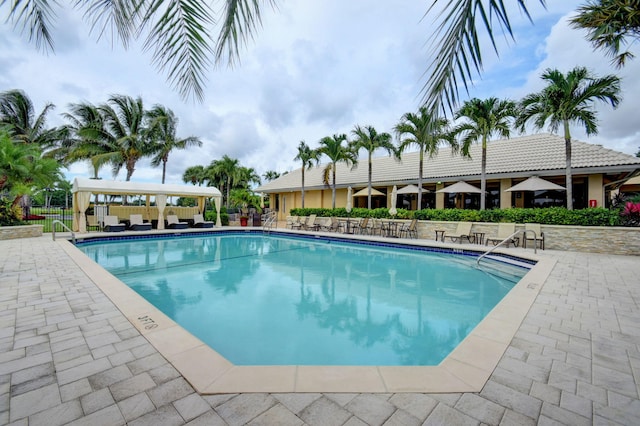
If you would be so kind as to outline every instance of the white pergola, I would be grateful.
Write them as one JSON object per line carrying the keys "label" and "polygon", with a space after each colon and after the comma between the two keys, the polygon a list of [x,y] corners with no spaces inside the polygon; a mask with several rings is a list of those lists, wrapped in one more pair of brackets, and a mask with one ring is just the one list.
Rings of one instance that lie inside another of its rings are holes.
{"label": "white pergola", "polygon": [[164,229],[164,213],[167,197],[171,196],[186,197],[197,199],[199,212],[203,213],[206,198],[213,198],[217,214],[216,226],[221,227],[220,208],[222,201],[222,194],[217,188],[169,184],[159,184],[135,182],[101,180],[84,178],[75,178],[72,186],[73,200],[73,231],[86,233],[86,217],[85,213],[90,204],[91,194],[120,195],[146,195],[146,204],[149,208],[151,196],[155,197],[156,206],[158,210],[158,229]]}

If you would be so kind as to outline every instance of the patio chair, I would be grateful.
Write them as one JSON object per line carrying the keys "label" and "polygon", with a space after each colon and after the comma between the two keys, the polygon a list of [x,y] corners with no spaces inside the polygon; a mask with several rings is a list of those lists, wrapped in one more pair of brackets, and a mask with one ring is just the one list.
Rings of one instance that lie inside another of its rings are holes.
{"label": "patio chair", "polygon": [[188,222],[183,222],[179,221],[179,219],[177,215],[167,215],[167,227],[170,229],[184,229],[188,228]]}
{"label": "patio chair", "polygon": [[403,224],[400,230],[400,237],[418,238],[417,233],[417,219],[412,219],[410,223],[403,223]]}
{"label": "patio chair", "polygon": [[499,244],[500,242],[505,241],[507,248],[512,244],[517,247],[520,239],[511,237],[515,232],[515,223],[498,223],[498,234],[494,237],[487,238],[485,245],[488,245],[489,242],[493,242],[494,246]]}
{"label": "patio chair", "polygon": [[320,224],[317,221],[317,215],[313,214],[312,214],[308,216],[306,221],[304,225],[304,229],[307,230],[311,230],[316,231],[320,228]]}
{"label": "patio chair", "polygon": [[321,224],[320,228],[322,231],[335,232],[338,230],[339,222],[336,217],[329,217],[331,218],[326,218],[324,223],[322,224]]}
{"label": "patio chair", "polygon": [[360,221],[355,229],[355,231],[359,234],[364,235],[368,235],[370,231],[368,224],[369,224],[369,219],[370,218],[366,217]]}
{"label": "patio chair", "polygon": [[539,243],[539,247],[544,250],[545,243],[545,239],[544,232],[541,231],[541,227],[539,223],[525,223],[525,230],[534,232],[526,232],[525,231],[523,245],[526,249],[528,241],[533,241],[534,245],[534,249]]}
{"label": "patio chair", "polygon": [[152,224],[148,222],[144,222],[141,214],[131,214],[130,216],[129,229],[136,231],[146,231],[151,230]]}
{"label": "patio chair", "polygon": [[209,221],[205,221],[204,218],[203,214],[195,214],[194,216],[194,220],[193,227],[196,228],[213,228],[214,224],[213,222]]}
{"label": "patio chair", "polygon": [[381,219],[372,218],[372,225],[370,228],[370,234],[376,236],[374,235],[379,235],[379,236],[383,235],[383,223]]}
{"label": "patio chair", "polygon": [[472,226],[472,222],[459,222],[456,229],[452,235],[445,237],[451,239],[452,242],[458,242],[462,243],[463,238],[470,243],[474,243],[474,237],[471,231]]}
{"label": "patio chair", "polygon": [[105,215],[104,218],[104,223],[103,232],[117,232],[124,231],[126,226],[124,223],[120,223],[117,216],[111,215]]}

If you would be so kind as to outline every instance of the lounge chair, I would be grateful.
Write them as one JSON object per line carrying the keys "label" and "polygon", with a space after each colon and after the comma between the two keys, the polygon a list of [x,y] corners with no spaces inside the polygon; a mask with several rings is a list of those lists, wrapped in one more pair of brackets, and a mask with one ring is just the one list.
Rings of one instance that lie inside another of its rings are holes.
{"label": "lounge chair", "polygon": [[317,215],[313,214],[311,214],[307,219],[306,223],[304,225],[304,229],[307,230],[311,230],[316,231],[320,228],[320,224],[318,223],[317,222]]}
{"label": "lounge chair", "polygon": [[452,235],[446,236],[446,238],[450,238],[452,242],[458,242],[462,243],[463,238],[470,243],[474,243],[474,237],[471,231],[472,226],[472,222],[459,222],[455,231]]}
{"label": "lounge chair", "polygon": [[146,231],[151,230],[152,224],[148,222],[144,222],[141,214],[131,214],[130,216],[130,220],[129,229],[136,231]]}
{"label": "lounge chair", "polygon": [[117,216],[111,215],[105,215],[104,218],[104,223],[103,232],[117,232],[124,231],[126,226],[124,223],[120,223]]}
{"label": "lounge chair", "polygon": [[403,224],[400,230],[400,237],[404,237],[415,238],[417,239],[417,219],[412,219],[410,223],[403,223]]}
{"label": "lounge chair", "polygon": [[193,227],[198,228],[213,228],[214,224],[213,222],[204,220],[203,214],[195,214],[194,217],[194,222]]}
{"label": "lounge chair", "polygon": [[534,244],[534,249],[539,242],[539,247],[544,251],[545,241],[544,232],[541,231],[541,227],[539,223],[525,223],[525,230],[534,232],[526,232],[525,231],[523,245],[526,249],[528,241],[532,241]]}
{"label": "lounge chair", "polygon": [[498,223],[498,232],[496,237],[487,238],[485,245],[488,245],[489,242],[493,242],[494,246],[499,244],[500,242],[505,241],[506,246],[508,247],[512,244],[517,248],[519,241],[517,238],[510,237],[515,233],[515,223]]}
{"label": "lounge chair", "polygon": [[180,222],[177,215],[167,215],[167,227],[170,229],[184,229],[188,228],[188,222]]}

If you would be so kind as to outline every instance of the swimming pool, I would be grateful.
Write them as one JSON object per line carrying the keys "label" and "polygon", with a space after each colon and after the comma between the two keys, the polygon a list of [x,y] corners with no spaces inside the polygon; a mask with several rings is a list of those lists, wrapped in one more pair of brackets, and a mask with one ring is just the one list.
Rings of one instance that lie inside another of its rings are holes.
{"label": "swimming pool", "polygon": [[178,323],[236,365],[438,365],[504,296],[529,269],[500,262],[490,262],[479,269],[475,267],[475,256],[466,255],[463,250],[451,260],[450,250],[428,251],[424,248],[403,248],[387,243],[354,244],[332,238],[293,238],[275,234],[220,233],[215,235],[80,244],[80,249]]}

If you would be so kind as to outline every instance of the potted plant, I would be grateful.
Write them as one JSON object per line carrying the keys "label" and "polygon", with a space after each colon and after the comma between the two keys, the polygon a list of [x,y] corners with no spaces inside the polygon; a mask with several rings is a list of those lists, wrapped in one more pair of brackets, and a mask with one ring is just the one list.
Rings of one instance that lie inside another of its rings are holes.
{"label": "potted plant", "polygon": [[248,226],[248,216],[244,215],[243,215],[241,216],[240,217],[240,225],[243,226]]}

